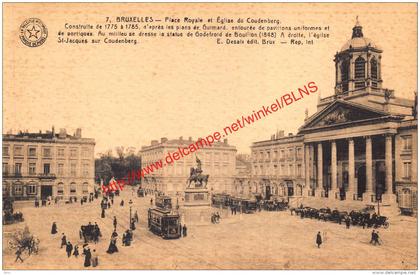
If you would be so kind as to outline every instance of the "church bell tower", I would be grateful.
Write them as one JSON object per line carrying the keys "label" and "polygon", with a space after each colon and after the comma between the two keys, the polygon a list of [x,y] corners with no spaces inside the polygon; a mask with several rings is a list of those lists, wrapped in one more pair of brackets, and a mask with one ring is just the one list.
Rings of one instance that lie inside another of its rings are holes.
{"label": "church bell tower", "polygon": [[353,28],[352,37],[343,46],[340,51],[336,53],[334,60],[336,69],[336,76],[335,95],[343,95],[375,91],[380,91],[382,86],[381,69],[381,57],[382,51],[378,45],[363,35],[362,27],[356,17],[356,23]]}

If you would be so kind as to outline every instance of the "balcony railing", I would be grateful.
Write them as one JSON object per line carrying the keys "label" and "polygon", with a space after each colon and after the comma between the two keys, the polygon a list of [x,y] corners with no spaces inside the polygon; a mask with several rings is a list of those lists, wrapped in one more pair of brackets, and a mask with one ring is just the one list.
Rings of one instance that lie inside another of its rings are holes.
{"label": "balcony railing", "polygon": [[38,174],[29,174],[15,173],[11,173],[3,172],[3,177],[6,178],[33,178],[48,179],[52,179],[56,178],[56,175],[51,173],[47,174],[42,173]]}

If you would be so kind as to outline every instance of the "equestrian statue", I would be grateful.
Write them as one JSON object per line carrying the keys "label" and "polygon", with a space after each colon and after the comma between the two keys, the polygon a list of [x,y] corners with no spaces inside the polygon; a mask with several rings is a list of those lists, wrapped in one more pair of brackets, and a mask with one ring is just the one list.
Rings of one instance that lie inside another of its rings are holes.
{"label": "equestrian statue", "polygon": [[[187,180],[187,187],[188,189],[193,188],[206,188],[207,183],[208,181],[209,175],[203,175],[202,172],[203,172],[201,168],[201,161],[196,155],[196,160],[197,166],[196,168],[192,167],[190,169],[190,176]],[[191,183],[194,182],[194,187],[191,187]]]}

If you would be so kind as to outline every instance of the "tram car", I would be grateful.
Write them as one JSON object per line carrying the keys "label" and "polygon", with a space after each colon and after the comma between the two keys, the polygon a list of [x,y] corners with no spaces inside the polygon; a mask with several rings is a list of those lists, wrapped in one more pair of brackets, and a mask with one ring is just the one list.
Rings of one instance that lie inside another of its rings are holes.
{"label": "tram car", "polygon": [[155,205],[156,207],[169,210],[173,208],[172,207],[171,198],[168,196],[159,196],[155,198]]}
{"label": "tram car", "polygon": [[180,218],[179,214],[175,213],[171,213],[171,211],[166,209],[158,208],[150,208],[148,211],[148,227],[150,231],[157,235],[162,237],[164,239],[176,239],[181,237],[181,231]]}
{"label": "tram car", "polygon": [[231,200],[231,205],[232,207],[236,207],[238,209],[243,213],[247,213],[248,214],[256,212],[257,208],[257,201],[253,199],[248,199],[236,197],[232,197]]}
{"label": "tram car", "polygon": [[219,194],[213,194],[211,200],[213,208],[214,207],[221,208],[225,208],[223,209],[229,208],[231,201],[231,197],[229,194],[221,193]]}

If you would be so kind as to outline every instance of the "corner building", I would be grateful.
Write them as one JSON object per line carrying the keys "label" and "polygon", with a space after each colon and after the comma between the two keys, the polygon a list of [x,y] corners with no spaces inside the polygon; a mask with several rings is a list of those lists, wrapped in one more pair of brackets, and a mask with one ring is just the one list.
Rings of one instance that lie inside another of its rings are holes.
{"label": "corner building", "polygon": [[65,129],[61,129],[58,134],[54,132],[54,126],[52,131],[33,133],[21,132],[17,134],[3,134],[3,161],[2,165],[3,177],[3,197],[10,197],[16,200],[24,200],[45,199],[50,196],[56,198],[67,200],[77,198],[86,197],[94,191],[94,149],[95,143],[94,139],[81,137],[81,129],[77,129],[75,135],[68,135]]}
{"label": "corner building", "polygon": [[[352,36],[335,56],[336,83],[334,95],[319,100],[317,107],[317,112],[306,119],[295,136],[282,137],[275,135],[272,140],[256,142],[251,146],[253,166],[251,186],[262,186],[255,191],[275,193],[279,185],[294,187],[288,193],[288,197],[302,197],[313,203],[319,202],[323,205],[353,207],[379,204],[385,206],[399,207],[401,211],[417,212],[417,103],[413,100],[398,97],[394,91],[382,87],[381,62],[383,52],[381,48],[363,35],[362,26],[357,22],[353,29]],[[285,179],[283,164],[282,150],[294,150],[295,154],[292,164],[295,175],[289,173]]]}
{"label": "corner building", "polygon": [[[162,192],[167,195],[181,197],[186,187],[186,182],[190,175],[190,168],[196,167],[196,156],[201,160],[203,174],[208,174],[209,178],[207,186],[208,190],[212,192],[230,192],[233,185],[236,165],[236,147],[228,144],[227,138],[223,142],[219,141],[214,143],[210,146],[205,146],[194,152],[189,154],[178,160],[174,160],[171,164],[165,166],[161,169],[156,170],[152,173],[145,175],[143,183],[143,187],[149,192]],[[166,138],[161,138],[160,142],[157,140],[152,140],[151,145],[142,147],[140,152],[142,165],[143,168],[156,162],[162,160],[165,164],[165,159],[169,152],[176,152],[180,148],[188,147],[191,143],[196,143],[190,136],[189,140],[181,138],[169,140]]]}

